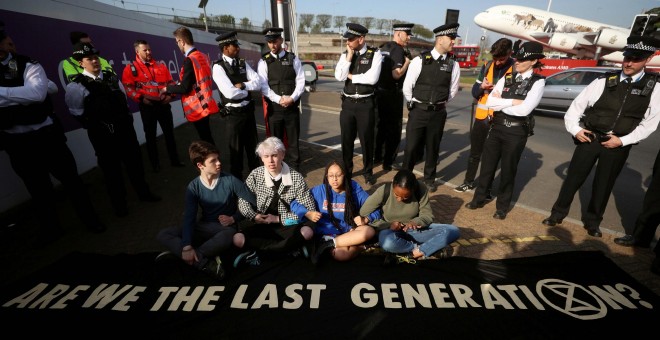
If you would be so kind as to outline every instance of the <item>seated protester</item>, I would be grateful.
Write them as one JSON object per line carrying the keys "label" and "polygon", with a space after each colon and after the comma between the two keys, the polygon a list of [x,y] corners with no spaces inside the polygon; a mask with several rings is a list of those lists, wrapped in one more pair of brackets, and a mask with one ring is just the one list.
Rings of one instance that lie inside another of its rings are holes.
{"label": "seated protester", "polygon": [[[311,257],[312,263],[316,264],[326,252],[330,251],[331,257],[338,261],[347,261],[356,257],[364,248],[363,244],[376,236],[375,229],[366,224],[356,225],[354,221],[355,217],[359,216],[359,209],[369,196],[357,182],[351,179],[350,174],[341,163],[333,161],[326,166],[323,183],[310,189],[318,211],[307,211],[306,207],[294,200],[291,205],[291,209],[301,218],[305,217],[315,223],[314,233],[317,241],[320,241]],[[381,218],[380,209],[377,209],[367,217],[367,221],[373,221]],[[349,191],[346,183],[350,183]]]}
{"label": "seated protester", "polygon": [[[211,143],[203,141],[193,141],[189,148],[189,156],[192,163],[198,168],[200,175],[189,182],[185,195],[185,207],[183,225],[164,229],[157,234],[158,241],[168,248],[169,252],[162,253],[159,257],[169,253],[179,256],[187,263],[218,279],[222,279],[225,275],[220,256],[232,248],[232,238],[237,230],[237,225],[243,218],[238,209],[238,198],[255,205],[255,198],[253,194],[242,181],[230,174],[222,172],[218,149]],[[202,215],[197,220],[199,207]]]}
{"label": "seated protester", "polygon": [[236,257],[234,264],[235,268],[241,264],[260,265],[260,260],[258,254],[274,256],[287,254],[302,249],[303,253],[308,251],[304,245],[313,238],[313,230],[308,226],[302,224],[297,215],[292,212],[290,205],[294,199],[306,207],[308,211],[316,211],[314,202],[303,176],[283,162],[286,150],[282,141],[276,137],[270,137],[258,144],[256,152],[260,157],[264,165],[252,170],[245,182],[248,187],[256,196],[256,204],[239,197],[239,210],[248,219],[255,223],[246,227],[234,235],[234,245],[240,249],[247,250]]}
{"label": "seated protester", "polygon": [[[384,251],[396,254],[386,257],[386,264],[396,262],[403,262],[414,263],[420,259],[434,258],[439,259],[451,256],[452,250],[450,244],[459,238],[460,234],[459,230],[455,225],[432,223],[433,215],[428,196],[428,189],[424,184],[419,182],[410,170],[399,170],[392,182],[379,187],[367,200],[360,209],[360,216],[365,216],[382,207],[383,218],[372,222],[371,225],[379,231],[378,239],[381,247]],[[362,220],[358,224],[366,224],[368,219],[364,217],[357,217]]]}

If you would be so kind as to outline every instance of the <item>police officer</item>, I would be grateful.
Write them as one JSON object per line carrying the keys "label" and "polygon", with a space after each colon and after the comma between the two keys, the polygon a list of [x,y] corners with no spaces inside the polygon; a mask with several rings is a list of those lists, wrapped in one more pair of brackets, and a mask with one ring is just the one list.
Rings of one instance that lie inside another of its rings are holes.
{"label": "police officer", "polygon": [[485,141],[477,187],[472,201],[465,206],[470,209],[482,208],[486,202],[499,163],[501,163],[500,180],[496,204],[496,211],[492,218],[501,220],[505,219],[510,207],[518,164],[527,142],[527,138],[533,134],[533,119],[530,114],[538,104],[543,94],[545,83],[545,77],[534,72],[534,70],[543,67],[539,60],[545,57],[543,53],[543,46],[537,42],[525,42],[515,53],[515,71],[507,74],[497,82],[486,102],[485,107],[494,110],[492,124]]}
{"label": "police officer", "polygon": [[[83,72],[83,68],[79,64],[73,57],[68,57],[60,62],[61,67],[64,75],[64,79],[66,84],[70,83],[75,77]],[[79,43],[86,43],[93,44],[91,37],[87,33],[78,31],[72,31],[69,36],[72,46],[73,46]],[[99,57],[99,60],[102,70],[108,72],[115,73],[114,69],[106,59]]]}
{"label": "police officer", "polygon": [[383,170],[391,171],[393,163],[396,157],[401,135],[403,112],[403,94],[401,89],[411,58],[410,52],[406,47],[412,35],[413,24],[402,23],[393,25],[393,40],[382,45],[379,50],[383,56],[383,63],[377,86],[377,96],[378,118],[374,162],[383,161]]}
{"label": "police officer", "polygon": [[424,168],[424,182],[431,192],[438,190],[435,181],[439,149],[447,116],[446,103],[454,98],[459,88],[460,66],[449,56],[457,36],[458,22],[440,26],[433,30],[435,37],[435,44],[433,50],[424,52],[419,56],[413,59],[409,67],[403,86],[403,93],[408,103],[409,115],[406,130],[406,143],[403,167],[412,171],[418,160],[418,156],[425,148],[426,156]]}
{"label": "police officer", "polygon": [[287,155],[290,160],[287,164],[291,164],[299,173],[301,163],[299,147],[300,123],[300,99],[305,89],[305,77],[300,60],[292,53],[282,48],[283,40],[281,33],[283,28],[265,28],[262,33],[264,34],[270,51],[262,56],[259,61],[257,71],[261,79],[261,90],[266,106],[266,121],[268,129],[272,134],[288,144]]}
{"label": "police officer", "polygon": [[[470,152],[464,182],[453,190],[457,192],[464,192],[473,190],[477,185],[475,180],[481,157],[485,140],[490,129],[490,125],[492,121],[493,109],[487,107],[486,104],[489,94],[493,89],[496,83],[507,73],[511,73],[514,64],[514,60],[511,56],[513,51],[513,44],[511,40],[506,38],[501,38],[494,43],[491,47],[491,51],[492,61],[482,66],[480,73],[473,85],[471,93],[477,102],[474,115],[474,121],[470,133]],[[490,187],[488,190],[488,196],[490,196]],[[492,201],[492,196],[488,198]]]}
{"label": "police officer", "polygon": [[153,59],[150,45],[144,40],[137,40],[134,44],[137,59],[126,65],[123,71],[122,80],[127,96],[139,104],[140,114],[145,135],[148,156],[154,172],[160,172],[160,165],[156,141],[157,124],[160,124],[164,136],[171,165],[175,167],[181,167],[185,166],[179,159],[174,135],[173,120],[170,103],[172,95],[161,94],[159,90],[174,82],[167,66],[163,63]]}
{"label": "police officer", "polygon": [[22,180],[32,199],[32,212],[38,220],[39,225],[38,246],[44,246],[60,237],[63,232],[56,210],[56,196],[51,175],[61,182],[70,198],[77,214],[90,232],[99,233],[105,231],[106,227],[98,218],[84,184],[79,176],[75,159],[67,145],[63,130],[53,113],[53,107],[48,92],[49,82],[42,66],[36,61],[16,53],[12,40],[2,28],[0,32],[0,149],[6,151],[13,169]]}
{"label": "police officer", "polygon": [[194,43],[192,32],[186,27],[181,26],[173,32],[178,48],[185,56],[179,77],[179,81],[175,84],[171,84],[166,87],[161,89],[161,93],[176,94],[181,95],[181,103],[186,120],[193,124],[201,140],[215,144],[210,127],[210,116],[219,112],[219,107],[212,94],[211,63],[207,55],[201,52],[194,47]]}
{"label": "police officer", "polygon": [[[633,232],[622,237],[615,238],[614,242],[619,245],[628,247],[633,246],[645,248],[649,248],[652,241],[655,235],[656,230],[660,224],[660,151],[659,151],[654,163],[651,181],[645,195],[642,210],[638,216]],[[657,242],[653,250],[655,254],[655,258],[652,263],[650,271],[660,276],[660,242]]]}
{"label": "police officer", "polygon": [[379,78],[382,65],[382,54],[375,48],[367,46],[365,37],[369,30],[360,24],[352,23],[346,23],[347,29],[343,36],[346,40],[346,52],[342,53],[335,69],[335,78],[339,81],[344,81],[344,87],[341,94],[342,104],[340,115],[341,141],[343,161],[349,173],[353,172],[353,155],[355,138],[358,137],[362,146],[364,170],[363,174],[365,182],[371,185],[376,183],[373,173],[373,167],[375,116],[375,85]]}
{"label": "police officer", "polygon": [[645,36],[629,36],[623,54],[622,70],[611,73],[590,83],[574,100],[564,116],[566,129],[574,138],[576,145],[568,170],[557,199],[552,208],[550,216],[541,222],[546,225],[553,226],[561,223],[568,213],[575,194],[583,184],[596,163],[596,168],[591,197],[586,212],[581,216],[584,227],[590,236],[602,237],[599,227],[615,181],[625,164],[632,146],[647,138],[657,127],[660,120],[660,92],[657,73],[645,72],[645,66],[653,57],[654,53],[660,46],[660,40]]}
{"label": "police officer", "polygon": [[86,43],[79,43],[74,46],[73,57],[83,67],[84,71],[68,84],[65,99],[71,114],[77,117],[87,131],[88,136],[97,156],[98,164],[103,172],[108,193],[116,215],[121,217],[128,215],[128,210],[123,173],[124,167],[131,183],[141,201],[156,202],[162,199],[152,193],[144,177],[144,170],[140,147],[133,125],[133,118],[128,108],[126,97],[119,87],[118,77],[113,73],[101,70],[98,58],[99,51],[90,44]]}
{"label": "police officer", "polygon": [[248,170],[251,171],[259,166],[259,160],[255,153],[258,139],[254,114],[255,104],[249,91],[260,91],[261,81],[259,76],[244,59],[239,57],[240,49],[236,31],[222,33],[216,39],[223,56],[213,64],[213,79],[219,89],[224,106],[221,113],[221,156],[223,167],[237,178],[243,179],[244,153],[247,160]]}

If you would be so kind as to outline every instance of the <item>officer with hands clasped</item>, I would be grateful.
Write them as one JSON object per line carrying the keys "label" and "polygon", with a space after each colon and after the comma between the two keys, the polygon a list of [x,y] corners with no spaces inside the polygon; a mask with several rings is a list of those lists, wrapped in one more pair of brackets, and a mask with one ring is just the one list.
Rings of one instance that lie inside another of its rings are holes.
{"label": "officer with hands clasped", "polygon": [[300,125],[300,99],[305,90],[305,77],[300,59],[294,54],[283,49],[282,28],[273,27],[262,30],[270,50],[259,61],[257,71],[261,79],[261,91],[266,103],[266,114],[265,118],[268,128],[272,135],[288,143],[287,155],[290,159],[288,163],[295,169],[300,172],[300,165],[301,161],[299,147]]}
{"label": "officer with hands clasped", "polygon": [[221,111],[221,139],[220,144],[222,164],[228,172],[240,179],[244,179],[243,172],[244,154],[247,158],[247,162],[250,172],[259,166],[259,160],[254,152],[257,146],[258,138],[254,114],[255,104],[249,91],[260,91],[261,81],[259,76],[244,59],[239,57],[240,49],[236,31],[222,33],[216,39],[222,54],[221,58],[214,62],[212,70],[213,79],[219,90],[224,107]]}
{"label": "officer with hands clasped", "polygon": [[375,48],[367,46],[365,37],[369,30],[360,24],[352,23],[346,23],[347,29],[343,36],[346,40],[346,52],[342,53],[335,69],[335,78],[339,81],[344,81],[344,86],[341,94],[342,104],[340,115],[341,139],[343,161],[349,173],[353,173],[353,160],[354,142],[357,135],[362,147],[364,169],[363,174],[365,182],[371,185],[375,184],[373,173],[374,137],[375,129],[375,85],[378,81],[382,65],[382,54]]}
{"label": "officer with hands clasped", "polygon": [[180,160],[176,148],[173,127],[173,118],[170,103],[174,95],[160,93],[160,89],[164,88],[169,84],[174,83],[168,68],[164,63],[153,59],[152,52],[149,44],[144,40],[138,40],[133,44],[136,54],[136,59],[125,66],[122,76],[122,81],[128,97],[138,103],[146,140],[148,156],[154,172],[160,172],[160,166],[156,140],[157,124],[160,124],[164,136],[171,165],[175,167],[181,167],[186,166]]}
{"label": "officer with hands clasped", "polygon": [[592,192],[588,206],[581,219],[589,236],[601,237],[600,225],[615,181],[625,164],[632,146],[643,140],[656,130],[660,119],[660,88],[658,84],[658,74],[645,71],[645,67],[660,46],[660,40],[646,36],[630,36],[627,40],[627,45],[623,52],[624,58],[621,71],[612,72],[590,83],[574,100],[564,116],[566,130],[573,136],[576,146],[565,179],[549,216],[542,223],[549,226],[560,224],[567,215],[575,194],[587,178],[595,164],[596,168],[592,186]]}

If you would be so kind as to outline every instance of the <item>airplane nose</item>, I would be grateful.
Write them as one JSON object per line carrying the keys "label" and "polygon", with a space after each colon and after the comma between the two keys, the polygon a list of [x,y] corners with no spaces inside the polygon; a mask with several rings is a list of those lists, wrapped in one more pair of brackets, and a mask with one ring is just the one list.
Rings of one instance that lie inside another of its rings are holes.
{"label": "airplane nose", "polygon": [[487,20],[487,13],[485,12],[481,12],[474,17],[474,22],[481,27],[486,24]]}

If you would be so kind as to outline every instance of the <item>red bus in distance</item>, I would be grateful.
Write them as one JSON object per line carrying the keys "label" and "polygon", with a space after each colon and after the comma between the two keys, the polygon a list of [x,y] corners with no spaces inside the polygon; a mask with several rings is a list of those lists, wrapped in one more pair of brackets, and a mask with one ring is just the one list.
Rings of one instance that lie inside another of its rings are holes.
{"label": "red bus in distance", "polygon": [[459,64],[460,68],[470,68],[477,67],[480,53],[480,49],[478,45],[459,45],[457,46],[453,46],[452,53],[455,59]]}

